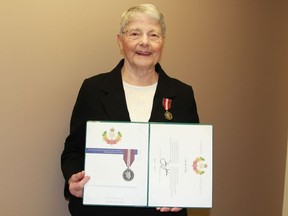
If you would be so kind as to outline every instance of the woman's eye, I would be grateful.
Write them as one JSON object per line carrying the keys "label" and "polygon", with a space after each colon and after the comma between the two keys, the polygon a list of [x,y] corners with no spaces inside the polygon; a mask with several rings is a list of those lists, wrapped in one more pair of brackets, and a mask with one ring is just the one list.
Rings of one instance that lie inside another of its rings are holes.
{"label": "woman's eye", "polygon": [[160,39],[160,35],[156,33],[153,33],[152,35],[151,33],[149,37],[154,40],[156,40]]}
{"label": "woman's eye", "polygon": [[130,36],[139,36],[141,34],[138,32],[132,32],[131,31]]}

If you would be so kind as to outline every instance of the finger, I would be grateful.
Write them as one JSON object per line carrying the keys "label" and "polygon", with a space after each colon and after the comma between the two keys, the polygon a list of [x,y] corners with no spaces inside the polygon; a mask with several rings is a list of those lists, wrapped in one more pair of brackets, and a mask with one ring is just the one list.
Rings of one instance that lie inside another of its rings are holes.
{"label": "finger", "polygon": [[71,194],[77,197],[81,198],[83,195],[83,189],[85,184],[89,181],[90,177],[91,176],[85,176],[85,177],[80,180],[82,181],[72,182],[69,184],[69,190]]}
{"label": "finger", "polygon": [[79,183],[79,187],[82,189],[86,183],[90,180],[90,176],[85,176]]}
{"label": "finger", "polygon": [[172,209],[167,207],[162,207],[158,210],[160,210],[160,212],[168,212]]}
{"label": "finger", "polygon": [[83,178],[79,181],[80,180],[73,182],[72,180],[69,185],[70,185],[69,188],[74,191],[81,191],[86,183],[89,181],[90,177],[91,176],[86,176]]}
{"label": "finger", "polygon": [[155,209],[161,212],[177,212],[182,210],[182,208],[175,207],[171,208],[165,207],[158,207]]}
{"label": "finger", "polygon": [[171,212],[177,212],[182,210],[182,208],[174,207],[172,209],[171,207]]}
{"label": "finger", "polygon": [[83,178],[84,178],[85,174],[85,173],[86,172],[82,171],[80,172],[79,172],[75,174],[72,175],[69,180],[69,184],[73,183],[78,182]]}

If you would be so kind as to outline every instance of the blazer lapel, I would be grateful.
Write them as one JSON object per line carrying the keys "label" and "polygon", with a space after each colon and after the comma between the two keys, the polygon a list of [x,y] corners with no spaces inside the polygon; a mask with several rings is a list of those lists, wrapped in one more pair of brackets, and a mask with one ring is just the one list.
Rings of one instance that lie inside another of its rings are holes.
{"label": "blazer lapel", "polygon": [[130,121],[129,113],[128,110],[126,102],[125,95],[122,83],[121,73],[121,69],[123,65],[123,61],[120,61],[120,62],[111,72],[107,78],[102,84],[102,91],[106,92],[105,97],[102,98],[103,106],[111,120],[120,121]]}

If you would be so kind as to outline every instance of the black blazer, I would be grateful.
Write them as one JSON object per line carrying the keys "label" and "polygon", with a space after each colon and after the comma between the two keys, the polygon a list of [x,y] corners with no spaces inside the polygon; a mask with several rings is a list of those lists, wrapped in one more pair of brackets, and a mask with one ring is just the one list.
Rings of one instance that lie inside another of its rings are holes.
{"label": "black blazer", "polygon": [[[67,182],[71,175],[84,170],[84,156],[85,142],[86,124],[87,120],[100,120],[123,121],[130,121],[121,75],[121,70],[124,63],[123,58],[111,72],[102,73],[84,80],[79,92],[72,114],[70,125],[70,134],[66,139],[64,149],[61,156],[61,168],[66,181],[65,192],[65,198],[71,197],[67,186]],[[163,70],[159,63],[154,67],[159,76],[158,82],[153,102],[152,112],[149,122],[180,122],[199,123],[195,99],[192,87],[176,79],[169,77]],[[173,119],[169,121],[164,116],[165,110],[162,104],[163,98],[168,98],[172,100],[170,111],[173,115]]]}

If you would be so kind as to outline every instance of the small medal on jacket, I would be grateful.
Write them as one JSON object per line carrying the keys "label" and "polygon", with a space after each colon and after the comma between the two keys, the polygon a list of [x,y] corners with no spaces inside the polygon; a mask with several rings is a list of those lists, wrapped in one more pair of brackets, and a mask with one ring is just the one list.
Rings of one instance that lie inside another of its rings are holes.
{"label": "small medal on jacket", "polygon": [[169,119],[169,121],[173,119],[173,116],[171,112],[169,112],[169,110],[171,107],[172,100],[168,98],[163,98],[162,103],[163,106],[165,110],[164,116],[168,121]]}
{"label": "small medal on jacket", "polygon": [[173,117],[172,113],[168,112],[170,111],[165,111],[164,115],[167,120],[172,120]]}

